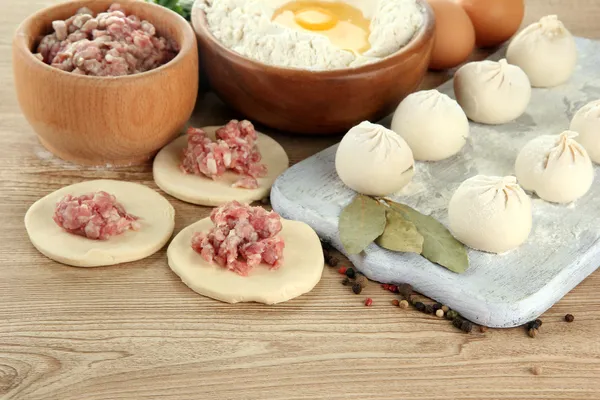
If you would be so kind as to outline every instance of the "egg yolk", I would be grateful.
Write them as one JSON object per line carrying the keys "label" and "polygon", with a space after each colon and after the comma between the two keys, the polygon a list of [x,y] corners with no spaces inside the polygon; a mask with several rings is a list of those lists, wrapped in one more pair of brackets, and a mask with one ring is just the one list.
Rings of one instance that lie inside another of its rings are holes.
{"label": "egg yolk", "polygon": [[361,54],[370,48],[369,38],[371,21],[364,16],[360,10],[346,3],[342,2],[297,0],[286,4],[275,11],[273,21],[290,28],[316,33],[326,36],[336,47],[356,53]]}

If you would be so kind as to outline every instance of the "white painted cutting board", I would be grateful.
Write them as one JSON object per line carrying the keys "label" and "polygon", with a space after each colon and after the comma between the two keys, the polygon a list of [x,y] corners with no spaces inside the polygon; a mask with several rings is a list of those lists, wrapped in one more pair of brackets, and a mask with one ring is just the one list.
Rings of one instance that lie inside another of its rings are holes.
{"label": "white painted cutting board", "polygon": [[[528,242],[516,250],[504,255],[494,255],[469,250],[470,269],[463,275],[455,274],[417,255],[391,252],[372,244],[363,254],[349,257],[355,266],[370,279],[384,283],[409,283],[420,293],[446,304],[474,322],[491,327],[511,327],[521,325],[539,316],[600,266],[600,168],[596,166],[596,180],[591,191],[583,198],[569,206],[553,205],[534,198],[534,227]],[[558,134],[569,127],[571,118],[578,109],[589,101],[600,99],[600,42],[577,39],[581,57],[577,71],[568,84],[552,89],[534,89],[531,102],[526,113],[515,122],[500,126],[471,125],[471,138],[461,153],[451,159],[435,163],[418,163],[416,176],[412,183],[393,199],[409,205],[447,224],[447,206],[454,191],[462,181],[477,174],[500,175],[514,175],[514,163],[519,150],[531,139],[542,134]],[[274,209],[286,218],[304,221],[314,228],[321,237],[343,252],[338,233],[337,222],[340,212],[353,198],[354,192],[344,186],[337,176],[334,165],[336,145],[296,165],[280,176],[272,190],[271,201]],[[452,81],[438,89],[453,96]],[[502,58],[501,52],[491,59]],[[381,123],[389,126],[389,119]]]}

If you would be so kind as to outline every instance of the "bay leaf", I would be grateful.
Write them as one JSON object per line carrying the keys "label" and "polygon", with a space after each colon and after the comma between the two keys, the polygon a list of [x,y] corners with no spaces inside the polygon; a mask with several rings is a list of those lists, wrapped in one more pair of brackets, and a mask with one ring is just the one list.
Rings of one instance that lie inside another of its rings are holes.
{"label": "bay leaf", "polygon": [[434,218],[423,214],[406,205],[386,200],[389,206],[400,214],[406,219],[414,224],[419,233],[424,237],[423,250],[421,254],[430,261],[438,264],[456,273],[464,273],[469,267],[469,262],[467,252],[465,247],[462,243],[455,239],[448,229]]}
{"label": "bay leaf", "polygon": [[415,225],[411,222],[402,217],[399,213],[392,211],[387,211],[387,223],[383,234],[377,239],[376,243],[380,246],[386,249],[399,252],[407,252],[421,254],[423,250],[424,238],[418,231]]}
{"label": "bay leaf", "polygon": [[340,239],[346,251],[350,254],[358,254],[364,250],[367,246],[375,241],[384,231],[386,224],[386,207],[370,197],[362,195],[357,195],[354,199],[342,212],[339,219],[339,229]]}

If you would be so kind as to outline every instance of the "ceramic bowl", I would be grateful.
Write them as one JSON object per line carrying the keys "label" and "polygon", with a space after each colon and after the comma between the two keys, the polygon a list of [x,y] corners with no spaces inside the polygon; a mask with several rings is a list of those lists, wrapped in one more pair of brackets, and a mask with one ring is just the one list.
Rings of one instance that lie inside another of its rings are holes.
{"label": "ceramic bowl", "polygon": [[174,59],[159,68],[143,73],[118,77],[100,77],[76,75],[50,66],[37,59],[33,53],[41,37],[51,31],[52,20],[70,18],[80,7],[87,7],[96,13],[106,10],[116,0],[75,0],[45,8],[26,19],[19,27],[13,41],[13,69],[18,101],[25,116],[37,134],[41,143],[50,151],[64,160],[87,165],[133,165],[146,161],[178,134],[192,113],[196,101],[198,84],[198,61],[197,46],[193,30],[187,21],[172,11],[157,5],[135,0],[118,0],[124,10],[154,24],[159,34],[171,38],[179,44],[180,52]]}
{"label": "ceramic bowl", "polygon": [[403,98],[417,89],[427,70],[434,38],[435,21],[431,8],[424,0],[419,0],[425,11],[424,23],[411,42],[394,54],[376,63],[360,67],[329,71],[312,71],[271,66],[245,57],[225,47],[210,32],[205,14],[199,7],[201,0],[197,0],[192,12],[192,22],[198,40],[202,70],[207,76],[211,87],[223,101],[252,121],[284,131],[303,134],[332,134],[344,132],[364,120],[377,121],[392,112]]}

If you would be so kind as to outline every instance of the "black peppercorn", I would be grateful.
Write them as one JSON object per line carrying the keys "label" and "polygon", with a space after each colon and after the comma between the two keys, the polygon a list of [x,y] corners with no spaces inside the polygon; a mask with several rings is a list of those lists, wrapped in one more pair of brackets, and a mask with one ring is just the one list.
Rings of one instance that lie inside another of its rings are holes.
{"label": "black peppercorn", "polygon": [[526,328],[527,330],[534,329],[538,330],[541,326],[542,325],[542,321],[540,319],[536,319],[536,320],[530,322],[526,324]]}
{"label": "black peppercorn", "polygon": [[453,310],[449,310],[446,314],[447,319],[452,320],[453,320],[459,317],[459,314],[457,312]]}
{"label": "black peppercorn", "polygon": [[351,279],[354,279],[356,277],[356,273],[354,269],[352,268],[348,268],[346,271],[346,276]]}
{"label": "black peppercorn", "polygon": [[453,326],[457,328],[457,329],[461,329],[463,320],[462,319],[457,317],[458,318],[454,318],[452,322]]}
{"label": "black peppercorn", "polygon": [[428,314],[433,314],[434,312],[433,307],[430,305],[426,305],[425,308],[424,312]]}
{"label": "black peppercorn", "polygon": [[410,300],[411,297],[413,292],[412,286],[408,284],[404,283],[397,286],[398,292],[404,299],[409,300]]}
{"label": "black peppercorn", "polygon": [[355,283],[352,285],[352,289],[354,293],[358,295],[359,294],[362,292],[362,287],[359,283]]}
{"label": "black peppercorn", "polygon": [[328,262],[326,263],[332,267],[336,267],[339,263],[339,259],[335,257],[331,256],[330,255]]}
{"label": "black peppercorn", "polygon": [[467,333],[471,333],[473,328],[473,324],[469,321],[465,320],[463,320],[460,328],[463,332]]}
{"label": "black peppercorn", "polygon": [[541,327],[543,323],[541,319],[538,318],[537,320],[536,318],[535,322],[539,325],[537,326]]}
{"label": "black peppercorn", "polygon": [[348,285],[352,284],[352,281],[347,277],[342,280],[342,284],[345,286],[349,286]]}
{"label": "black peppercorn", "polygon": [[417,310],[421,312],[423,312],[424,311],[426,307],[424,303],[420,302],[416,302],[414,305]]}
{"label": "black peppercorn", "polygon": [[565,321],[570,323],[574,321],[574,316],[572,314],[568,314],[566,315],[565,316]]}
{"label": "black peppercorn", "polygon": [[432,306],[434,311],[435,312],[440,309],[442,308],[442,304],[438,302],[436,303]]}

